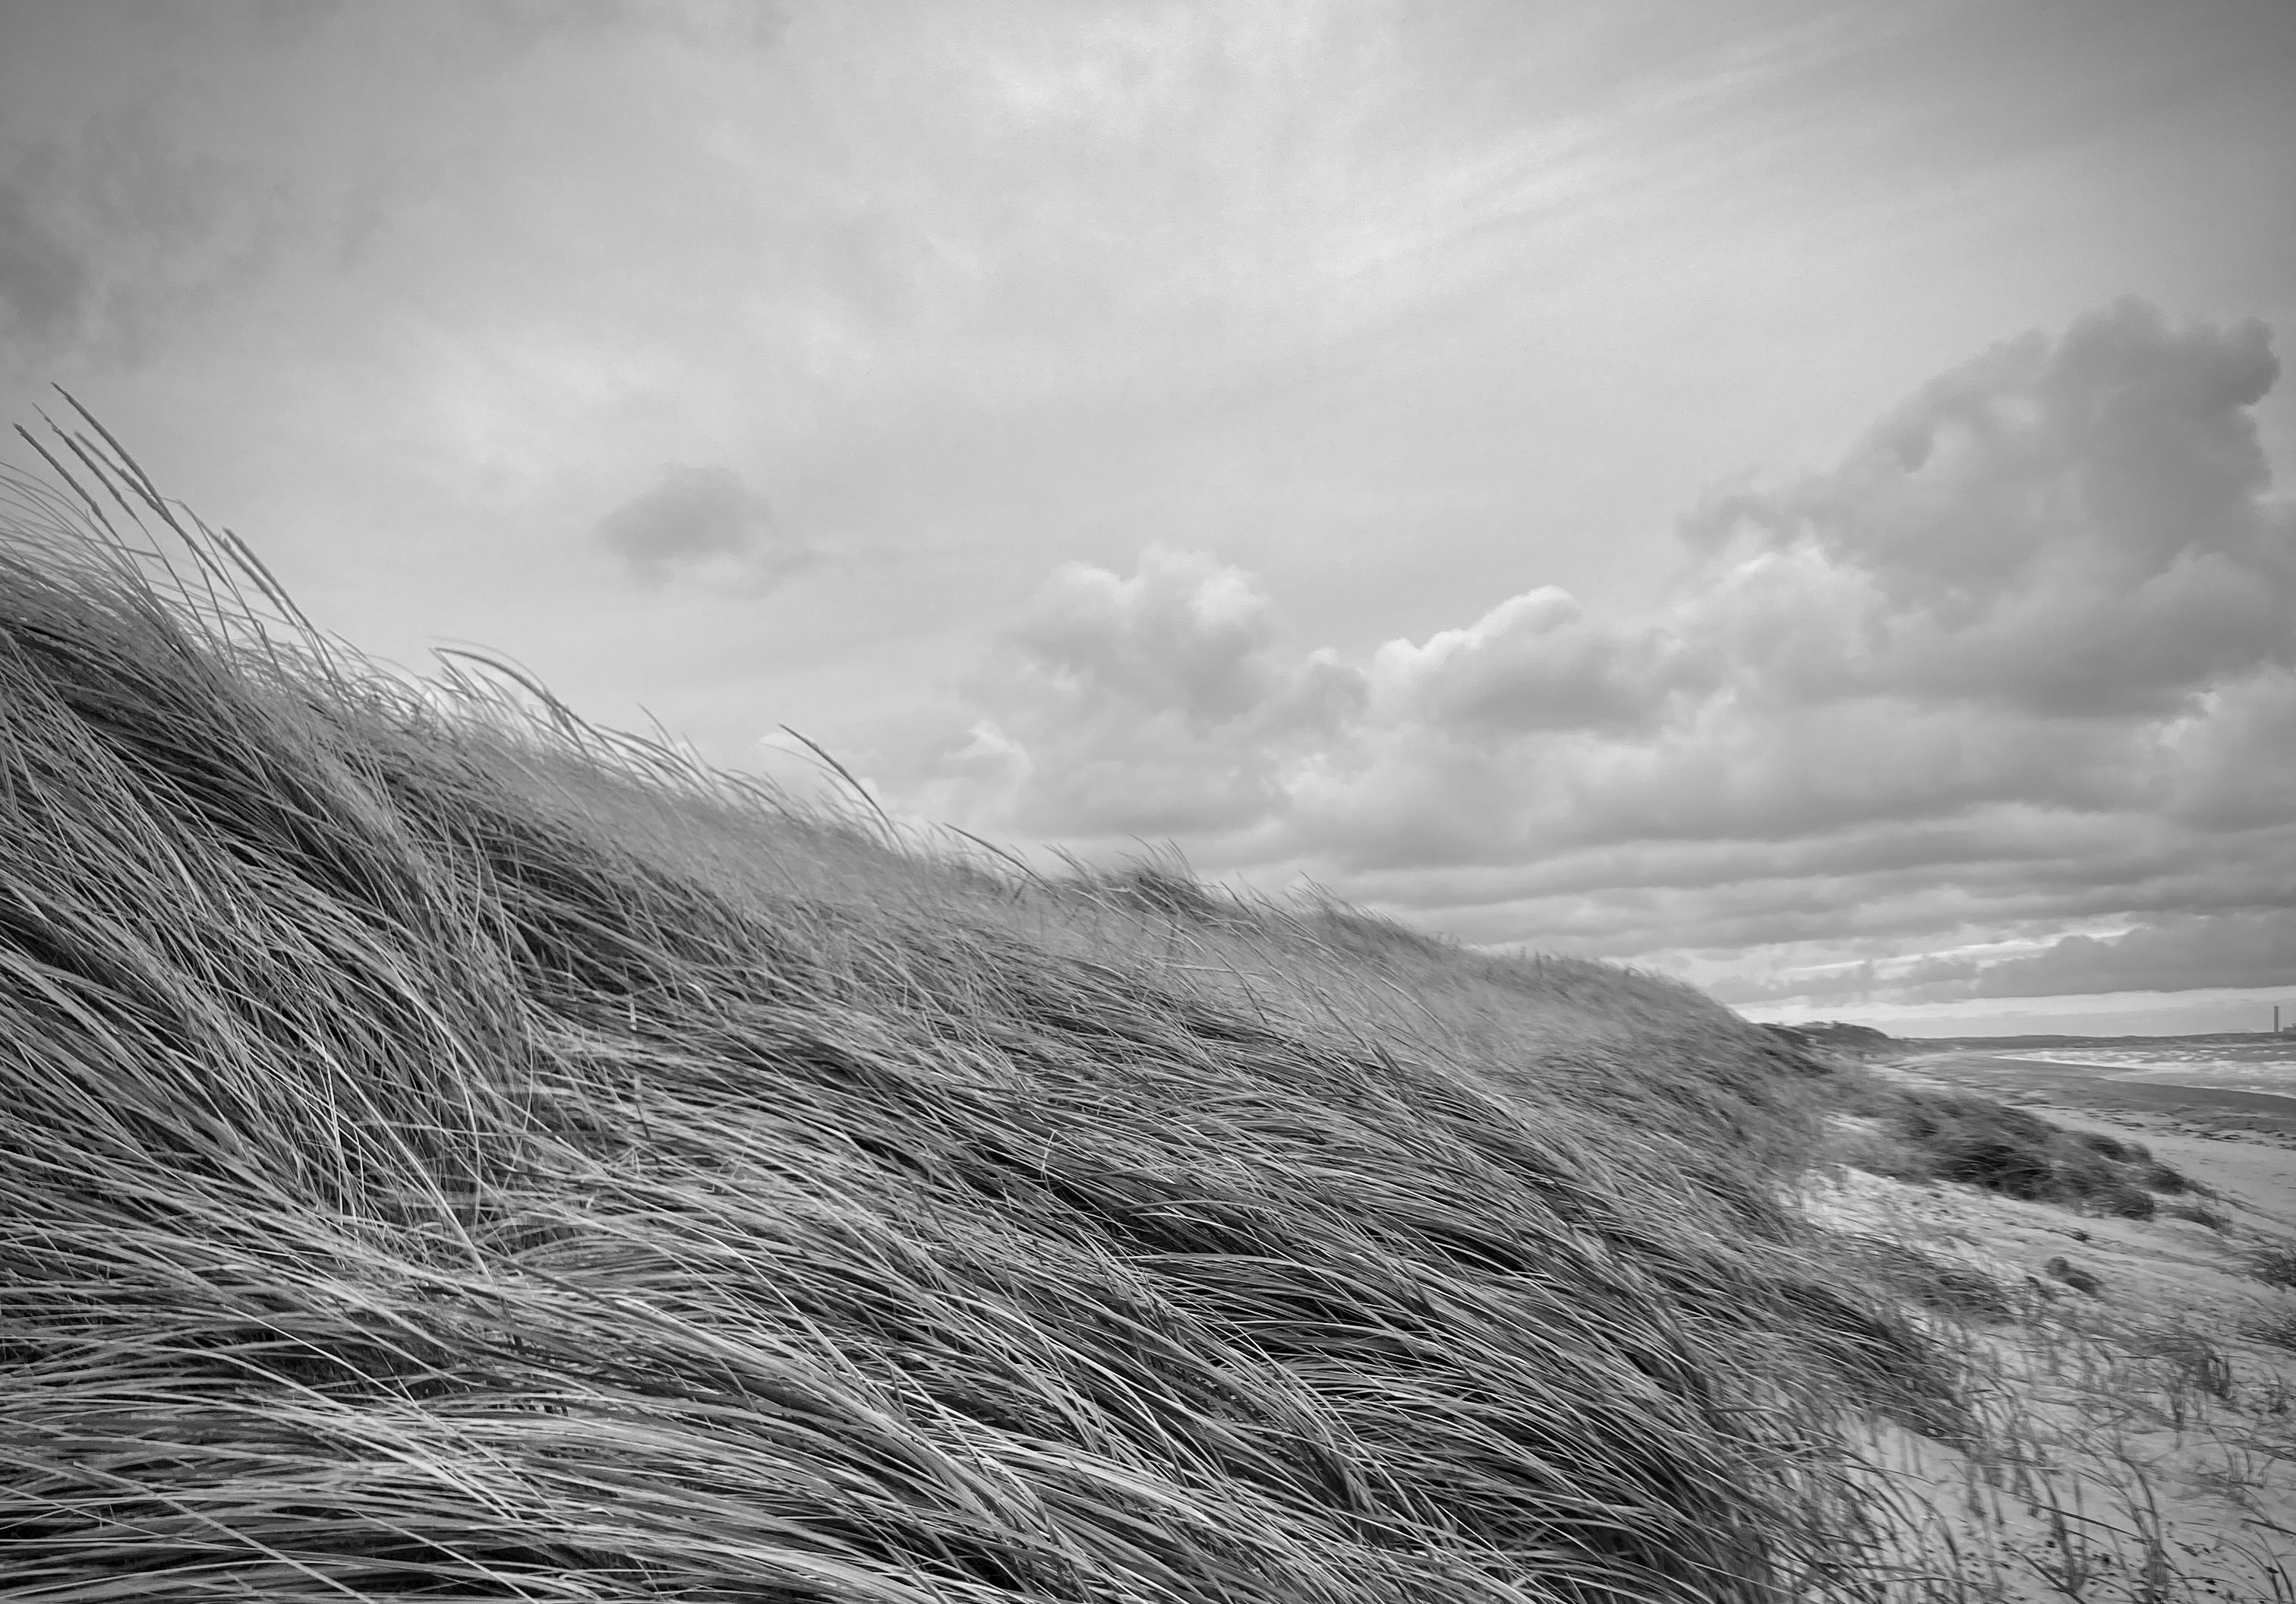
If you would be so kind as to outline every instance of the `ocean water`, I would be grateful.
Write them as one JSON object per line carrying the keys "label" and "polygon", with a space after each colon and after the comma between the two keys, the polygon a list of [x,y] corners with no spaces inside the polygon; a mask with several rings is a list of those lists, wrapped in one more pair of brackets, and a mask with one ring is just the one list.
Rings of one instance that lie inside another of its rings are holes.
{"label": "ocean water", "polygon": [[2251,1092],[2296,1098],[2296,1033],[2283,1038],[2208,1039],[2161,1039],[2148,1042],[2117,1041],[2002,1051],[1998,1057],[2095,1068],[2103,1079]]}

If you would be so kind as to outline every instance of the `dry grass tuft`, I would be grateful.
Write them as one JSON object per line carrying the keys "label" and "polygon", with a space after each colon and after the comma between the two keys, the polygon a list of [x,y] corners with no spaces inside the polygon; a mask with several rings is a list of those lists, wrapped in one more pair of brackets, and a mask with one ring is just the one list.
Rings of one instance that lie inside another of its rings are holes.
{"label": "dry grass tuft", "polygon": [[2267,1286],[2279,1288],[2296,1288],[2296,1246],[2284,1243],[2276,1243],[2257,1246],[2247,1254],[2248,1274]]}

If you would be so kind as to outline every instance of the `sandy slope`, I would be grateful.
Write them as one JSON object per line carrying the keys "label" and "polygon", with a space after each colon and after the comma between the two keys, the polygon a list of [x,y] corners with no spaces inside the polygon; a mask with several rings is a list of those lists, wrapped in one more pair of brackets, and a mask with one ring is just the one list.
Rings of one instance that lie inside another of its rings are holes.
{"label": "sandy slope", "polygon": [[[1970,1328],[1982,1411],[2002,1441],[1968,1455],[1887,1428],[1874,1439],[1874,1457],[1908,1504],[1930,1510],[1931,1548],[1988,1555],[1995,1571],[1991,1597],[2006,1600],[2296,1600],[2296,1291],[2270,1287],[2250,1272],[2259,1246],[2296,1243],[2296,1107],[2259,1109],[2240,1097],[2145,1085],[2136,1098],[2071,1099],[2082,1088],[2060,1067],[1955,1056],[1880,1067],[1905,1080],[1983,1091],[2069,1126],[2135,1139],[2217,1196],[2187,1199],[2226,1218],[2222,1229],[2165,1215],[2146,1222],[2093,1217],[1949,1185],[1914,1185],[1846,1170],[1814,1181],[1803,1201],[1813,1220],[1834,1230],[1887,1238],[1986,1276],[2010,1292],[2013,1318]],[[2066,1270],[2095,1278],[2094,1294],[2067,1285]],[[2288,1346],[2258,1337],[2276,1329]]]}

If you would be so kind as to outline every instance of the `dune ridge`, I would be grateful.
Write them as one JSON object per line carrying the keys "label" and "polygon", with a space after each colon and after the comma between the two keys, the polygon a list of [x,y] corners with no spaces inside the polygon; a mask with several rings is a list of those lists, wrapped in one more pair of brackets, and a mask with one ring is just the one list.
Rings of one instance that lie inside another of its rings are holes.
{"label": "dune ridge", "polygon": [[13,475],[0,494],[0,1600],[443,1599],[882,1600],[1763,1600],[1933,1596],[1943,1560],[1903,1542],[1928,1513],[1859,1456],[1874,1424],[1960,1452],[1981,1432],[1946,1336],[1833,1247],[1793,1200],[1824,1144],[1827,1063],[1670,981],[1589,963],[1488,958],[1332,903],[1242,901],[1152,861],[1055,878],[861,810],[804,805],[649,739],[594,729],[516,671],[472,662],[421,687],[316,632],[242,544],[173,505],[89,419],[40,446],[55,482]]}

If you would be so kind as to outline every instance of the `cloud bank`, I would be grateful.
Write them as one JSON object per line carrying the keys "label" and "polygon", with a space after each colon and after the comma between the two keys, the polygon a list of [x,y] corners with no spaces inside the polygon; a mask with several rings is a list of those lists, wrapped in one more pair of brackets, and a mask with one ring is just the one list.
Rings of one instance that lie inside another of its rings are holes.
{"label": "cloud bank", "polygon": [[1720,987],[1738,999],[1866,995],[1912,999],[2291,983],[2296,967],[2296,511],[2275,492],[2252,413],[2279,374],[2263,325],[2182,323],[2127,299],[2048,334],[2008,341],[1920,388],[1827,472],[1718,490],[1680,522],[1684,570],[1669,602],[1640,618],[1599,618],[1556,588],[1531,584],[1464,624],[1351,658],[1300,646],[1252,576],[1202,553],[1153,547],[1129,575],[1076,563],[1054,572],[964,687],[968,721],[907,771],[917,810],[979,830],[1091,848],[1169,836],[1203,868],[1267,882],[1303,874],[1475,939],[1699,965],[1702,955],[1751,950]]}

